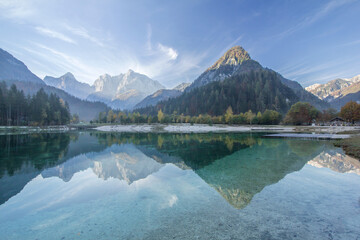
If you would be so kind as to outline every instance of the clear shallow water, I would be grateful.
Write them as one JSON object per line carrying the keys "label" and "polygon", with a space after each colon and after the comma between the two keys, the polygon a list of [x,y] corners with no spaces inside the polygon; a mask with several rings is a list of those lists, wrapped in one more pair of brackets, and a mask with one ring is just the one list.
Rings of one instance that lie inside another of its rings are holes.
{"label": "clear shallow water", "polygon": [[85,132],[66,134],[43,134],[0,136],[0,174],[0,239],[223,239],[357,239],[360,235],[360,165],[358,161],[343,154],[341,149],[333,147],[332,142],[324,141],[285,139],[262,139],[260,134],[119,134]]}

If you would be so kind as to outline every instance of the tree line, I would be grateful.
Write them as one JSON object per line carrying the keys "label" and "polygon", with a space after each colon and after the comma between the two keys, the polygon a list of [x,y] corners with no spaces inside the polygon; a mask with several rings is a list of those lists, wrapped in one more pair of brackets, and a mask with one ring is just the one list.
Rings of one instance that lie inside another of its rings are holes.
{"label": "tree line", "polygon": [[5,82],[0,82],[0,125],[7,126],[25,126],[29,125],[33,126],[60,125],[68,124],[70,120],[70,112],[68,103],[64,101],[54,94],[47,95],[42,88],[32,96],[25,96],[24,92],[17,89],[16,85],[12,84],[10,88],[8,88]]}
{"label": "tree line", "polygon": [[243,113],[235,114],[231,106],[230,105],[222,115],[212,116],[208,114],[201,114],[194,116],[179,114],[175,111],[171,114],[168,114],[159,109],[155,115],[140,114],[139,112],[126,112],[109,110],[108,112],[100,112],[98,118],[90,123],[105,123],[130,124],[149,123],[147,124],[158,123],[174,123],[207,124],[251,124],[276,125],[282,123],[282,124],[301,125],[309,125],[314,122],[318,124],[327,124],[334,118],[338,116],[349,122],[353,123],[360,120],[360,105],[355,102],[350,102],[343,106],[340,112],[338,112],[334,109],[331,108],[321,111],[310,104],[306,102],[297,102],[291,106],[290,110],[284,116],[280,113],[274,110],[267,109],[263,112],[258,112],[256,113],[249,110]]}
{"label": "tree line", "polygon": [[338,112],[334,109],[330,108],[326,110],[320,111],[313,106],[306,102],[298,102],[291,106],[290,110],[287,113],[283,121],[285,124],[300,125],[309,125],[312,123],[321,124],[326,124],[336,117],[340,117],[344,119],[343,120],[353,124],[358,121],[360,121],[360,104],[353,101],[350,101],[341,108],[340,112]]}
{"label": "tree line", "polygon": [[283,116],[278,112],[274,110],[266,110],[262,113],[263,112],[254,113],[250,110],[244,113],[234,114],[231,106],[229,106],[226,111],[222,115],[216,116],[212,116],[208,114],[200,114],[196,116],[192,116],[181,114],[174,112],[172,114],[168,114],[164,113],[161,109],[154,115],[141,114],[138,112],[131,113],[131,112],[125,113],[127,112],[109,110],[108,112],[100,112],[98,118],[90,123],[111,123],[126,124],[149,123],[147,124],[156,123],[170,123],[211,124],[268,124],[279,124]]}

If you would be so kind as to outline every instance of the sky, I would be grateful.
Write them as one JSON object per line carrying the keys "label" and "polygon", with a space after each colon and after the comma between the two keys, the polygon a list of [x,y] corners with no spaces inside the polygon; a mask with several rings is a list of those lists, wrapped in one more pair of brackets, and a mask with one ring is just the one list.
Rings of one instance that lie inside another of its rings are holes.
{"label": "sky", "polygon": [[193,0],[169,1],[155,0],[147,1],[137,0],[129,1],[109,0],[105,1],[85,0],[0,0],[0,47],[25,63],[31,71],[41,78],[48,76],[58,77],[68,72],[73,73],[77,80],[91,84],[102,74],[116,75],[126,72],[130,69],[148,76],[169,88],[184,82],[192,82],[230,48],[236,45],[244,47],[253,59],[261,64],[278,72],[288,79],[295,80],[305,87],[315,83],[323,83],[336,78],[349,78],[360,74],[360,1],[352,0],[302,0],[264,1],[254,0],[225,1]]}

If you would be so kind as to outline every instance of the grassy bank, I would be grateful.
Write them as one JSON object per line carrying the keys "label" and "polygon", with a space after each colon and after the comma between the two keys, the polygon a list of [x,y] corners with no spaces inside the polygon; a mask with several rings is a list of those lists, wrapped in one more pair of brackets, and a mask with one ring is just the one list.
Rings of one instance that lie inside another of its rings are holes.
{"label": "grassy bank", "polygon": [[360,160],[360,136],[358,135],[352,137],[351,138],[345,139],[340,140],[334,143],[335,146],[342,147],[344,151],[347,155],[352,156]]}

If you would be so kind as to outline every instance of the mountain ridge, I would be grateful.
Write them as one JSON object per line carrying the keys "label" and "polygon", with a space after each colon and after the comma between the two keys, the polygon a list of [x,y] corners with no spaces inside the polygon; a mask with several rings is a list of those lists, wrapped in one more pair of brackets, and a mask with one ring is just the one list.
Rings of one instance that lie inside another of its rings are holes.
{"label": "mountain ridge", "polygon": [[356,93],[358,89],[351,90],[352,88],[360,83],[360,75],[357,75],[352,78],[348,79],[349,78],[339,78],[335,79],[323,84],[319,84],[317,83],[309,86],[305,88],[306,90],[310,92],[316,96],[320,99],[330,102],[335,99],[346,95],[349,93]]}
{"label": "mountain ridge", "polygon": [[129,69],[127,73],[118,75],[112,76],[105,74],[96,79],[93,85],[95,91],[88,96],[87,99],[92,101],[96,100],[104,102],[113,108],[117,109],[126,110],[124,109],[130,110],[138,103],[146,97],[160,89],[165,88],[158,81],[154,80],[143,74],[138,73],[133,71],[134,70]]}
{"label": "mountain ridge", "polygon": [[68,72],[63,75],[57,78],[49,76],[45,76],[43,80],[47,85],[55,87],[63,90],[72,95],[81,99],[86,99],[87,96],[93,92],[94,92],[94,88],[88,84],[78,81],[72,73]]}

